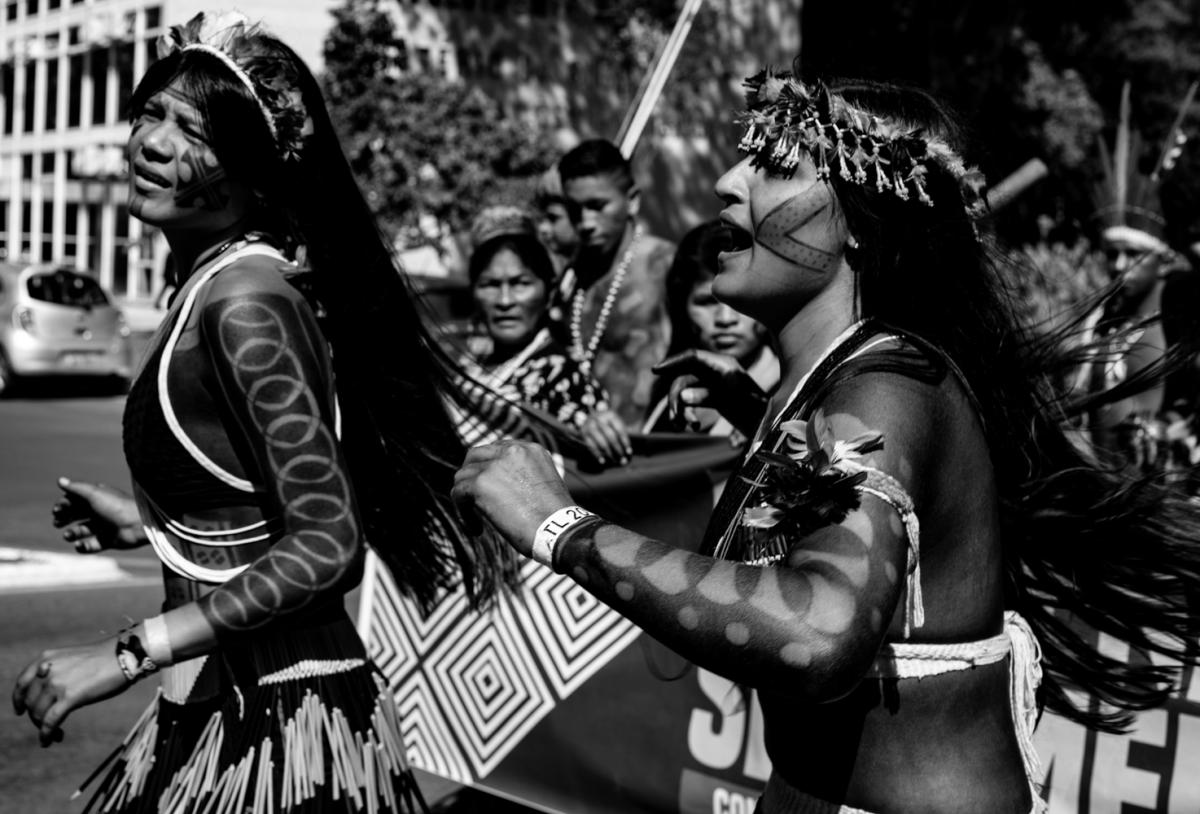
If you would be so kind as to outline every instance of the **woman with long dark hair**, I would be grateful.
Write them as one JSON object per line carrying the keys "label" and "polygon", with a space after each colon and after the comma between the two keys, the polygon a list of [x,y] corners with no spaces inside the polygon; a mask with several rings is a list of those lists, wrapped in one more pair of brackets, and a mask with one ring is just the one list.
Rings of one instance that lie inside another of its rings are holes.
{"label": "woman with long dark hair", "polygon": [[[1032,734],[1041,698],[1050,709],[1086,724],[1111,730],[1129,724],[1131,712],[1163,702],[1177,671],[1148,661],[1130,665],[1104,654],[1068,617],[1169,661],[1192,663],[1200,623],[1187,601],[1200,586],[1197,510],[1162,484],[1104,468],[1066,435],[1060,411],[1041,372],[1049,360],[1019,328],[1001,278],[975,228],[981,178],[963,163],[961,132],[941,105],[921,91],[873,83],[807,85],[792,75],[765,72],[747,81],[745,158],[717,182],[724,220],[739,235],[713,286],[717,297],[764,323],[777,339],[783,374],[738,477],[725,489],[698,554],[640,536],[572,506],[546,454],[535,446],[511,442],[472,449],[456,480],[455,498],[484,517],[517,549],[571,577],[695,663],[759,689],[773,770],[758,810],[771,814],[788,811],[1023,812],[1042,808]],[[1098,705],[1077,707],[1067,688],[1091,692]]]}
{"label": "woman with long dark hair", "polygon": [[[175,258],[181,287],[130,391],[124,419],[124,443],[145,535],[164,564],[165,611],[96,644],[46,651],[19,675],[13,704],[36,724],[43,744],[58,739],[70,711],[123,691],[153,671],[163,670],[163,690],[106,769],[93,802],[103,811],[316,811],[353,799],[363,810],[409,811],[415,794],[391,691],[364,651],[342,602],[361,574],[365,543],[370,540],[403,588],[427,600],[461,567],[476,597],[489,591],[493,568],[463,545],[447,495],[463,451],[442,403],[452,388],[435,344],[421,326],[400,273],[350,173],[313,77],[291,48],[238,16],[200,16],[172,30],[131,100],[130,212],[162,229]],[[96,532],[108,520],[128,545],[129,524],[66,482],[72,500],[58,508],[56,521]]]}
{"label": "woman with long dark hair", "polygon": [[[737,387],[752,391],[771,391],[779,381],[779,361],[770,347],[765,329],[760,323],[717,299],[713,292],[713,283],[719,268],[719,254],[734,248],[730,229],[717,219],[702,223],[688,231],[681,239],[666,278],[667,311],[671,324],[671,339],[666,358],[656,369],[674,370],[686,359],[696,356],[707,366],[718,367],[731,378],[740,377]],[[650,409],[643,425],[643,432],[697,431],[725,437],[736,432],[729,421],[710,408],[700,407],[672,408],[679,401],[669,392],[693,382],[667,375],[656,380]]]}

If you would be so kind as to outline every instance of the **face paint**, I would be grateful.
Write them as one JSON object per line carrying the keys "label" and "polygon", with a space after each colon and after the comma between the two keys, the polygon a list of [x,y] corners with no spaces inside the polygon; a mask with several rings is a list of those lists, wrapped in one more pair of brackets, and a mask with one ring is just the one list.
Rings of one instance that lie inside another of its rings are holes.
{"label": "face paint", "polygon": [[829,274],[838,266],[839,256],[800,239],[796,234],[830,207],[831,199],[829,192],[823,183],[817,182],[773,208],[755,227],[754,239],[758,244],[787,261],[819,274]]}
{"label": "face paint", "polygon": [[130,212],[145,222],[170,230],[211,231],[224,230],[244,216],[252,200],[248,186],[229,177],[209,143],[210,132],[200,109],[173,84],[152,95],[133,119],[129,145],[130,181]]}
{"label": "face paint", "polygon": [[175,200],[178,205],[213,211],[219,211],[225,208],[231,197],[224,170],[211,150],[206,147],[196,146],[187,149],[179,158],[178,171],[179,184],[175,194]]}

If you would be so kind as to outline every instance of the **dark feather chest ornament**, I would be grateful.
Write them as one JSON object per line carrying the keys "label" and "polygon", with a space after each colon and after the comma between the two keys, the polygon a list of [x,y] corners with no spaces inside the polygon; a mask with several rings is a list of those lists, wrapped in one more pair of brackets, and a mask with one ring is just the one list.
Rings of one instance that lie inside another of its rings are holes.
{"label": "dark feather chest ornament", "polygon": [[745,534],[747,562],[771,562],[782,558],[791,543],[823,527],[840,523],[861,504],[861,490],[871,470],[860,461],[862,457],[883,447],[883,436],[877,432],[868,432],[848,441],[829,439],[810,446],[806,421],[794,420],[779,425],[785,436],[779,449],[758,451],[751,460],[762,468],[757,478],[743,478],[756,492],[757,504],[743,509],[741,521]]}

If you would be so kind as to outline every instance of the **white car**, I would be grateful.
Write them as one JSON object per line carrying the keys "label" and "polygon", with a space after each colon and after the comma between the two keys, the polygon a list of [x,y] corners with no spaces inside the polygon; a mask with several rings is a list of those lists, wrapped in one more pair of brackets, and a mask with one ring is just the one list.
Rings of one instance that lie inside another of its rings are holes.
{"label": "white car", "polygon": [[51,264],[26,264],[0,263],[0,394],[9,389],[15,378],[63,375],[110,378],[115,386],[125,386],[130,375],[128,341],[129,330],[121,313],[94,277],[73,269]]}

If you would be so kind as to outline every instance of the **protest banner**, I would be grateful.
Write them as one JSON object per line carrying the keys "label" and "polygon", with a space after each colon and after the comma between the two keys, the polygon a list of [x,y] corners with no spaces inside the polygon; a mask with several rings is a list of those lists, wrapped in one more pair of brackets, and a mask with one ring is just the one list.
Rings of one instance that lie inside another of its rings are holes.
{"label": "protest banner", "polygon": [[[1178,686],[1163,707],[1140,712],[1130,733],[1114,734],[1092,731],[1051,713],[1044,714],[1035,733],[1035,743],[1045,771],[1044,794],[1048,801],[1050,814],[1127,814],[1146,811],[1185,814],[1200,812],[1200,676],[1194,668],[1184,669]],[[1096,644],[1103,653],[1123,661],[1146,656],[1130,652],[1128,645],[1106,636],[1099,636]],[[1076,703],[1095,703],[1085,696],[1075,694]]]}
{"label": "protest banner", "polygon": [[[433,774],[502,795],[540,810],[578,814],[750,814],[771,767],[763,746],[761,710],[753,691],[693,665],[644,633],[568,578],[530,561],[522,566],[519,587],[482,611],[471,610],[461,589],[448,592],[427,615],[397,592],[386,571],[372,559],[364,585],[359,624],[367,645],[397,694],[412,764]],[[1200,811],[1200,678],[1189,668],[1166,706],[1139,714],[1132,733],[1120,735],[1093,732],[1049,712],[1043,715],[1034,738],[1044,767],[1044,792],[1051,814],[1128,814],[1146,811],[1194,814]],[[567,481],[577,499],[603,515],[646,534],[695,548],[712,507],[713,495],[738,455],[723,439],[668,437],[638,441],[643,453],[629,467],[588,474],[567,463]],[[1103,638],[1097,645],[1118,658],[1133,658],[1124,644]]]}

